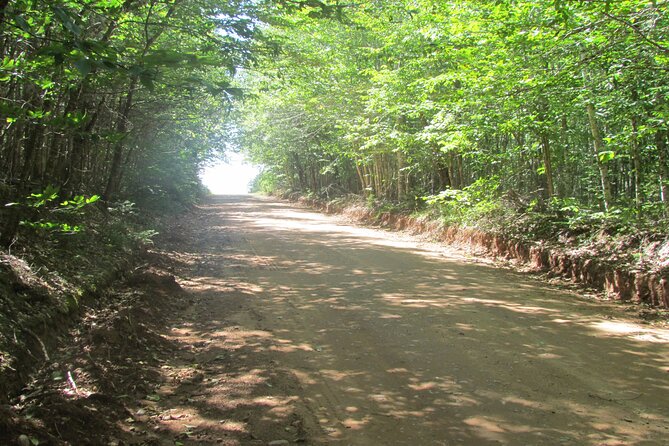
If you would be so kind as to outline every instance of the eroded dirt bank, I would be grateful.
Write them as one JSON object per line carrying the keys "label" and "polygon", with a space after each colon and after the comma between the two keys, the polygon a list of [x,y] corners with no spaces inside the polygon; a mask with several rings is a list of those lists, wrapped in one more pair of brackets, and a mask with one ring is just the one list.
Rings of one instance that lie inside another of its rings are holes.
{"label": "eroded dirt bank", "polygon": [[127,292],[136,297],[132,308],[105,319],[101,314],[87,323],[14,407],[6,409],[10,418],[31,415],[31,420],[12,424],[12,442],[21,433],[44,444],[262,445],[267,444],[418,445],[557,445],[662,445],[669,434],[669,330],[628,318],[619,306],[583,299],[532,280],[523,275],[474,262],[456,252],[400,234],[349,226],[332,217],[297,209],[286,204],[254,197],[217,197],[163,237],[150,266],[138,271]]}
{"label": "eroded dirt bank", "polygon": [[421,217],[417,218],[392,212],[378,213],[366,206],[329,203],[310,199],[289,197],[293,201],[328,213],[343,214],[356,221],[366,224],[377,224],[385,228],[409,231],[416,234],[426,234],[439,241],[469,249],[474,249],[488,256],[510,260],[530,267],[538,271],[544,271],[554,276],[558,276],[604,293],[610,298],[625,302],[644,303],[656,308],[669,309],[669,277],[665,259],[663,267],[647,269],[632,265],[618,265],[578,249],[571,249],[516,240],[500,235],[491,234],[476,229],[453,227],[443,227],[439,221]]}

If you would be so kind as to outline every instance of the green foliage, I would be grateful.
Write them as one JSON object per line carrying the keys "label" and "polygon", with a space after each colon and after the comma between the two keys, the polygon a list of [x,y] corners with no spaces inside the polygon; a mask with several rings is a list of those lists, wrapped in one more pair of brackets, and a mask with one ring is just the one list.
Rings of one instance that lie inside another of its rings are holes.
{"label": "green foliage", "polygon": [[281,175],[278,175],[270,171],[263,171],[256,176],[253,180],[251,187],[251,192],[269,194],[276,193],[284,190],[285,184],[282,184],[282,180]]}
{"label": "green foliage", "polygon": [[[0,55],[0,165],[0,181],[60,186],[66,196],[95,191],[109,201],[128,199],[148,209],[185,208],[202,194],[197,175],[205,161],[234,146],[243,147],[251,159],[267,168],[256,184],[263,191],[292,190],[322,198],[355,193],[384,203],[421,204],[414,197],[433,197],[440,213],[468,224],[500,214],[506,222],[503,197],[509,194],[537,204],[530,212],[543,214],[554,200],[574,199],[580,209],[592,209],[591,223],[605,225],[616,208],[624,221],[660,220],[669,214],[669,127],[668,12],[664,1],[573,2],[548,0],[490,1],[387,0],[361,3],[354,8],[335,2],[287,1],[245,1],[131,2],[116,0],[20,0],[6,5],[0,34],[5,44]],[[51,205],[49,195],[32,197],[39,206]]]}
{"label": "green foliage", "polygon": [[[412,203],[412,197],[428,197],[426,205],[450,223],[483,226],[555,239],[557,233],[590,225],[608,230],[637,226],[645,221],[662,222],[669,213],[669,128],[666,117],[669,77],[666,58],[669,23],[666,4],[636,0],[613,2],[555,2],[551,0],[524,0],[515,2],[421,1],[370,1],[358,8],[346,9],[343,20],[316,20],[303,10],[288,10],[264,29],[265,35],[281,43],[281,51],[259,59],[258,68],[241,79],[250,93],[238,116],[242,144],[252,159],[265,165],[279,181],[267,185],[321,196],[324,190],[360,194],[375,202]],[[571,214],[552,203],[572,201],[579,211]]]}
{"label": "green foliage", "polygon": [[44,233],[73,234],[80,232],[83,228],[83,222],[85,218],[85,208],[101,199],[99,195],[94,195],[88,198],[83,195],[76,195],[70,199],[59,202],[59,188],[50,185],[40,192],[32,193],[26,197],[24,202],[15,202],[7,204],[6,207],[18,208],[22,207],[30,211],[27,219],[21,220],[19,224],[27,228]]}
{"label": "green foliage", "polygon": [[37,193],[33,193],[28,196],[26,200],[27,206],[34,208],[39,208],[46,205],[51,202],[53,202],[58,198],[59,188],[49,185],[44,191]]}
{"label": "green foliage", "polygon": [[[0,47],[0,163],[0,181],[44,188],[50,184],[58,186],[68,198],[76,193],[96,191],[107,201],[130,198],[142,206],[166,208],[171,203],[183,208],[201,196],[198,173],[203,163],[227,149],[224,127],[231,107],[243,95],[232,79],[238,69],[252,63],[251,47],[259,44],[258,15],[274,7],[263,2],[203,0],[182,2],[139,2],[116,0],[18,0],[3,6],[0,38],[5,44]],[[50,197],[31,197],[35,205]],[[68,205],[77,208],[81,204],[71,198]]]}
{"label": "green foliage", "polygon": [[126,200],[118,202],[109,203],[104,211],[93,218],[92,229],[83,235],[90,238],[90,243],[103,244],[109,249],[126,253],[130,253],[136,250],[138,246],[148,246],[153,245],[153,238],[160,234],[157,230],[151,227],[153,219],[146,209],[141,209],[133,202]]}
{"label": "green foliage", "polygon": [[496,178],[480,179],[461,190],[446,189],[435,195],[426,196],[422,198],[428,206],[428,212],[436,215],[446,225],[454,225],[476,227],[480,229],[499,231],[498,225],[502,220],[501,216],[506,210],[501,200],[495,197],[495,192],[498,187],[498,182]]}

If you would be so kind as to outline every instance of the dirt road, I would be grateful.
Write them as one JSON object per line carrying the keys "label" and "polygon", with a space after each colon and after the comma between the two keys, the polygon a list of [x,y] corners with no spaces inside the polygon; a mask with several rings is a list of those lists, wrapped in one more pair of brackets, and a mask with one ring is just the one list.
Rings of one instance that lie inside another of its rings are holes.
{"label": "dirt road", "polygon": [[[455,252],[405,235],[347,225],[340,220],[267,199],[251,197],[218,197],[205,207],[196,226],[199,238],[192,250],[191,277],[181,283],[196,298],[187,321],[173,325],[170,339],[193,347],[193,367],[199,371],[186,384],[194,396],[178,409],[184,420],[174,432],[189,425],[209,434],[200,436],[231,444],[285,444],[289,443],[363,445],[575,445],[665,445],[669,436],[669,332],[630,320],[620,308],[561,292],[521,274],[470,261]],[[159,393],[176,393],[168,384]]]}

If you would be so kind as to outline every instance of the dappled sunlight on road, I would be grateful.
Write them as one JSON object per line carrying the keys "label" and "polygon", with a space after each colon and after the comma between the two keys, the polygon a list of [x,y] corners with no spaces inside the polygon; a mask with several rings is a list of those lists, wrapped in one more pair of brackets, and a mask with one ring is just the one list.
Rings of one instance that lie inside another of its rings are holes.
{"label": "dappled sunlight on road", "polygon": [[651,328],[647,328],[637,323],[614,321],[600,321],[591,323],[592,327],[605,333],[616,336],[623,336],[640,341],[663,343],[669,343],[669,330]]}
{"label": "dappled sunlight on road", "polygon": [[[294,427],[296,413],[309,429],[312,442],[365,445],[408,444],[650,444],[669,433],[668,331],[639,325],[623,318],[617,309],[556,290],[519,274],[468,261],[464,255],[408,236],[342,224],[335,219],[264,199],[219,198],[204,209],[235,246],[234,250],[205,252],[191,279],[183,285],[199,300],[192,318],[209,321],[196,332],[191,324],[176,328],[174,341],[193,351],[192,360],[208,376],[220,376],[217,382],[207,382],[207,395],[194,395],[183,405],[190,418],[210,423],[211,429],[249,431],[254,423],[284,423],[289,441],[304,438],[304,426]],[[231,419],[231,411],[243,406],[260,413],[260,421]],[[255,363],[252,369],[229,370],[236,360],[242,364]]]}

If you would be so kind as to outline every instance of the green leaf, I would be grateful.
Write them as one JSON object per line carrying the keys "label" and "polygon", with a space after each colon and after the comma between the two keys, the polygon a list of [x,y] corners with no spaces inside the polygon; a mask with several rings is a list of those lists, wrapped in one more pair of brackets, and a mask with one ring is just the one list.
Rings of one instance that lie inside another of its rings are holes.
{"label": "green leaf", "polygon": [[30,118],[36,119],[40,119],[44,117],[45,116],[45,112],[42,110],[29,110],[28,113],[27,113]]}
{"label": "green leaf", "polygon": [[14,17],[14,21],[17,26],[22,30],[28,33],[31,31],[31,26],[22,16],[18,15]]}
{"label": "green leaf", "polygon": [[108,9],[120,7],[123,4],[124,0],[98,0],[94,3],[98,6],[104,8],[110,8]]}
{"label": "green leaf", "polygon": [[196,56],[192,55],[191,56],[174,51],[162,50],[157,50],[146,55],[143,59],[144,63],[148,66],[174,66],[180,64],[185,61],[196,59]]}
{"label": "green leaf", "polygon": [[140,74],[139,79],[141,84],[150,91],[152,92],[154,89],[153,77],[150,72],[146,71],[144,71]]}
{"label": "green leaf", "polygon": [[613,160],[616,156],[615,152],[613,151],[604,151],[598,153],[598,157],[600,162],[604,163]]}

